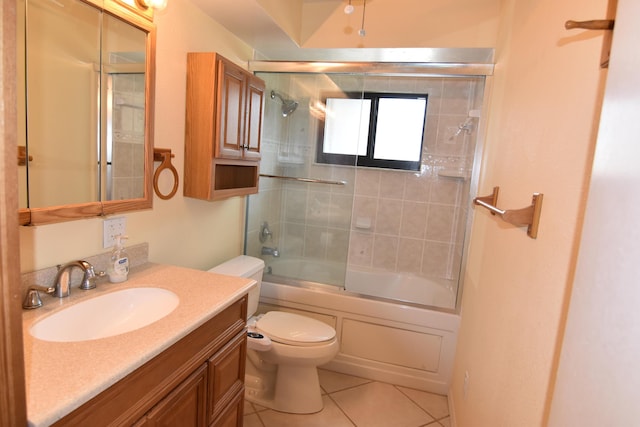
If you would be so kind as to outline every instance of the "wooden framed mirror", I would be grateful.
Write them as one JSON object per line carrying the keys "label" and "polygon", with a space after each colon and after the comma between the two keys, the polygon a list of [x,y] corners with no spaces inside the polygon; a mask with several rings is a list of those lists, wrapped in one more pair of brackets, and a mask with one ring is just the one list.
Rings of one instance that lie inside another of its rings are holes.
{"label": "wooden framed mirror", "polygon": [[152,208],[153,128],[153,111],[155,63],[155,30],[149,10],[138,10],[135,2],[130,4],[114,0],[18,0],[18,119],[19,219],[20,225],[36,225]]}

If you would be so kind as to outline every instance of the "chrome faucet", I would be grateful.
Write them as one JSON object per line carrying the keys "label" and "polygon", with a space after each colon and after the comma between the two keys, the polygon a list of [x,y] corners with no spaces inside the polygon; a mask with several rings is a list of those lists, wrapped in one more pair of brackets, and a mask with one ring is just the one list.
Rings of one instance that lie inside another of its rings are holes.
{"label": "chrome faucet", "polygon": [[70,296],[70,288],[71,270],[75,267],[80,268],[84,273],[83,278],[79,287],[84,290],[94,289],[96,286],[96,281],[98,277],[102,277],[106,273],[102,272],[96,273],[92,264],[83,260],[75,260],[58,267],[58,271],[55,278],[53,296],[56,296],[60,298]]}
{"label": "chrome faucet", "polygon": [[261,252],[262,255],[270,255],[274,257],[278,257],[280,256],[279,252],[277,248],[265,247],[263,245]]}
{"label": "chrome faucet", "polygon": [[49,287],[36,285],[32,285],[28,288],[27,293],[23,301],[23,308],[28,309],[35,309],[43,305],[40,295],[40,291],[60,298],[70,296],[70,288],[71,270],[75,267],[79,268],[85,273],[79,287],[84,290],[95,289],[97,278],[105,275],[105,272],[101,271],[96,273],[92,264],[83,260],[76,260],[57,267],[58,269],[53,285]]}

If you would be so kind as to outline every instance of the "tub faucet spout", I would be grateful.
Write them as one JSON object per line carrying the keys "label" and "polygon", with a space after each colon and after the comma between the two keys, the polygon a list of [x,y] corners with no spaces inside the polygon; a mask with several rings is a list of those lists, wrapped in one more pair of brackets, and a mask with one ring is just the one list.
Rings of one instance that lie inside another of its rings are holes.
{"label": "tub faucet spout", "polygon": [[261,252],[262,255],[270,255],[274,257],[278,257],[280,256],[279,252],[277,248],[265,247],[263,245]]}

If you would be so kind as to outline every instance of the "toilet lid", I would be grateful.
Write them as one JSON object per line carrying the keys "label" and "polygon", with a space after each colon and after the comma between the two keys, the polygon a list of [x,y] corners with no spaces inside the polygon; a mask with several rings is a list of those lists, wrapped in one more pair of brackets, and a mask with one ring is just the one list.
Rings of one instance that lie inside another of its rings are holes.
{"label": "toilet lid", "polygon": [[276,311],[272,311],[267,313],[258,320],[256,324],[256,328],[262,331],[272,339],[273,341],[291,345],[306,345],[324,342],[332,340],[336,336],[336,331],[328,325],[315,319],[291,313]]}

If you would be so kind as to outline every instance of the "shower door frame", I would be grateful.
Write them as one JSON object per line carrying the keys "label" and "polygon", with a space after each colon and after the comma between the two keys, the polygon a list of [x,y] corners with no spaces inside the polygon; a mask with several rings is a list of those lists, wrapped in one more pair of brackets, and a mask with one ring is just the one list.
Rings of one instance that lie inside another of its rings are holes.
{"label": "shower door frame", "polygon": [[[482,102],[482,111],[488,112],[494,65],[494,49],[485,48],[431,48],[397,49],[307,49],[283,53],[282,59],[256,60],[249,61],[248,68],[252,72],[328,74],[360,74],[365,76],[441,77],[475,77],[484,78]],[[469,186],[470,195],[477,194],[484,148],[487,120],[486,113],[479,118]],[[475,211],[469,209],[466,219],[463,241],[463,247],[455,303],[455,313],[460,312],[469,243],[469,238]]]}

